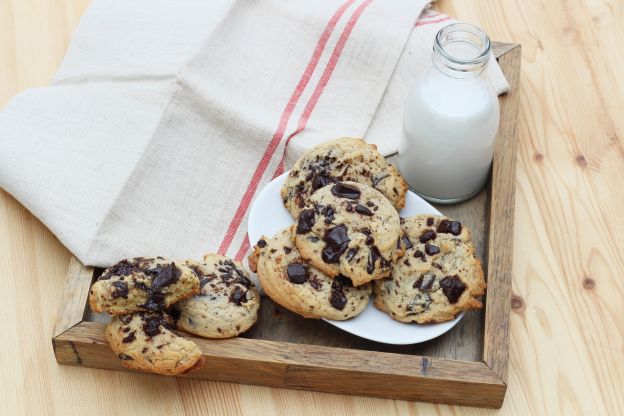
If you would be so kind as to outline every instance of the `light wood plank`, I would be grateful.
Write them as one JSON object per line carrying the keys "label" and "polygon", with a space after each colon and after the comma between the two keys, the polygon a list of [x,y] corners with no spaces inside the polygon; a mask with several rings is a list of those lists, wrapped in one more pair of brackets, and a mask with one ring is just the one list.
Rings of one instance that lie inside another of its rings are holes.
{"label": "light wood plank", "polygon": [[78,259],[72,256],[70,262],[67,274],[67,280],[53,332],[53,337],[56,337],[82,321],[87,304],[89,289],[88,281],[90,284],[93,274],[93,268],[89,267],[84,267]]}

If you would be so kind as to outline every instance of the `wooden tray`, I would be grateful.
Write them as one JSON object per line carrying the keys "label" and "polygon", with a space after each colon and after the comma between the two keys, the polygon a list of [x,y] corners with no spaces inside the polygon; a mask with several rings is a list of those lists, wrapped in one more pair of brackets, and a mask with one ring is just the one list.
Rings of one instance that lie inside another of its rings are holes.
{"label": "wooden tray", "polygon": [[[476,240],[477,252],[484,262],[488,284],[484,310],[468,312],[460,323],[443,336],[425,343],[408,346],[386,345],[362,339],[342,331],[323,321],[304,319],[280,307],[267,298],[263,298],[258,322],[249,332],[238,338],[223,340],[207,340],[189,336],[199,345],[207,359],[204,368],[185,377],[329,392],[496,408],[502,406],[506,390],[509,334],[508,330],[513,242],[516,141],[514,132],[518,103],[518,87],[520,68],[520,45],[495,43],[494,52],[512,88],[510,93],[501,97],[501,121],[490,183],[479,195],[467,202],[451,206],[436,206],[446,215],[460,219],[470,227]],[[107,316],[92,313],[87,302],[89,286],[102,270],[84,266],[73,257],[69,269],[67,283],[52,340],[55,355],[58,363],[62,364],[127,371],[109,348],[103,336]]]}

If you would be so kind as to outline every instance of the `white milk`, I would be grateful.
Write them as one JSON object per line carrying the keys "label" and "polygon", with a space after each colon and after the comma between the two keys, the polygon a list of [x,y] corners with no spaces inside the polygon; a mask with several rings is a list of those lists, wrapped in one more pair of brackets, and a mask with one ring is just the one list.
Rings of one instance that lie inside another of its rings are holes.
{"label": "white milk", "polygon": [[[499,122],[499,111],[498,98],[481,74],[489,58],[489,39],[472,25],[460,24],[447,26],[438,35],[434,49],[434,64],[410,89],[405,107],[403,135],[399,150],[399,168],[412,189],[425,198],[435,202],[456,202],[467,199],[479,191],[487,180],[493,156],[494,144]],[[462,32],[467,29],[478,31],[486,40],[483,45],[478,44],[479,36],[462,39]],[[453,31],[453,26],[461,26]]]}

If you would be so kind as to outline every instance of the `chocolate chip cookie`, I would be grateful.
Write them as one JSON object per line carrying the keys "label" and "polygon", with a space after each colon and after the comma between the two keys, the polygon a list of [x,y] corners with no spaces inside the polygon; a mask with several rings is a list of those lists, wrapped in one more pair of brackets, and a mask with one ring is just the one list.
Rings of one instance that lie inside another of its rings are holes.
{"label": "chocolate chip cookie", "polygon": [[372,289],[370,284],[365,284],[355,288],[349,279],[341,275],[331,278],[319,270],[308,264],[303,260],[293,242],[293,226],[284,229],[270,239],[262,237],[258,242],[249,258],[250,268],[257,273],[263,289],[270,298],[282,306],[306,318],[325,318],[335,320],[344,320],[354,317],[363,311],[367,305]]}
{"label": "chocolate chip cookie", "polygon": [[175,304],[174,308],[180,312],[177,323],[178,327],[188,332],[207,338],[227,338],[236,336],[250,328],[256,321],[260,302],[260,298],[253,284],[249,279],[249,275],[241,263],[235,262],[227,257],[216,254],[205,254],[203,262],[187,261],[185,265],[192,269],[200,278],[201,290],[199,294]]}
{"label": "chocolate chip cookie", "polygon": [[176,334],[173,330],[173,320],[163,312],[139,312],[133,314],[114,316],[105,329],[105,337],[114,353],[122,360],[122,365],[127,368],[152,372],[164,375],[184,374],[199,368],[203,365],[204,359],[199,348],[195,343]]}
{"label": "chocolate chip cookie", "polygon": [[125,314],[137,311],[157,311],[165,309],[174,303],[199,293],[200,287],[200,280],[196,273],[181,262],[173,262],[160,257],[152,258],[141,257],[124,260],[105,270],[95,283],[91,287],[89,300],[91,309],[96,312],[106,312],[112,315]]}
{"label": "chocolate chip cookie", "polygon": [[390,315],[393,319],[404,322],[431,323],[451,320],[461,311],[481,308],[482,304],[476,297],[484,293],[486,286],[480,261],[475,255],[475,251],[469,231],[461,222],[440,216],[419,215],[402,220],[402,227],[404,231],[403,244],[407,249],[403,257],[397,261],[389,278],[375,282],[374,290],[376,307]]}
{"label": "chocolate chip cookie", "polygon": [[329,184],[339,181],[351,181],[361,183],[376,189],[388,198],[397,210],[403,207],[405,203],[405,195],[408,188],[405,181],[395,167],[388,164],[382,155],[376,150],[376,146],[366,143],[363,139],[349,138],[342,138],[317,145],[312,148],[295,163],[287,178],[281,191],[281,195],[285,206],[292,216],[296,219],[307,204],[310,196],[317,190]]}
{"label": "chocolate chip cookie", "polygon": [[390,275],[394,261],[404,252],[399,238],[402,233],[398,213],[388,199],[378,191],[366,185],[353,182],[336,182],[325,186],[311,195],[305,208],[301,211],[295,230],[295,244],[304,259],[308,261],[315,267],[331,277],[341,274],[351,279],[354,285],[358,286]]}

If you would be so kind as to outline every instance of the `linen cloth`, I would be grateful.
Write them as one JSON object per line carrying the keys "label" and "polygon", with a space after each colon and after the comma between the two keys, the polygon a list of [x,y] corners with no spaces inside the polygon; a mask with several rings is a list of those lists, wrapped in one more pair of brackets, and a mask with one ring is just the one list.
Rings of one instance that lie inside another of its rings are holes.
{"label": "linen cloth", "polygon": [[[0,114],[0,185],[39,218],[86,265],[107,266],[130,256],[160,255],[175,258],[200,258],[204,252],[215,251],[242,259],[250,247],[245,228],[248,208],[258,190],[290,165],[304,150],[317,143],[342,136],[365,137],[387,155],[397,150],[401,130],[402,106],[410,81],[428,65],[435,33],[452,19],[427,9],[429,0],[335,0],[297,1],[261,0],[233,1],[95,0],[83,17],[62,64],[49,87],[26,90],[15,97]],[[509,88],[495,61],[487,69],[497,91],[502,92]]]}

